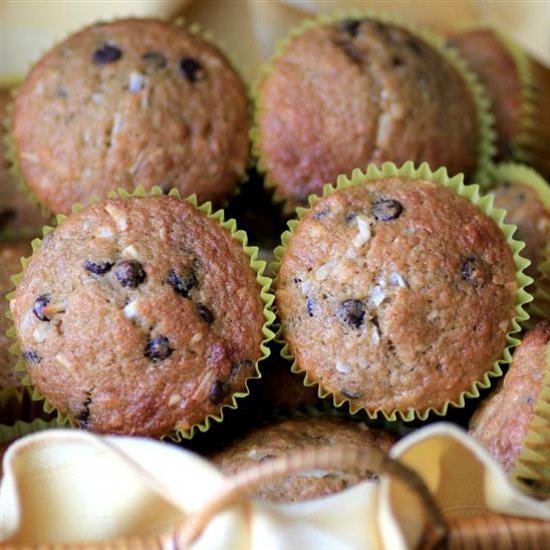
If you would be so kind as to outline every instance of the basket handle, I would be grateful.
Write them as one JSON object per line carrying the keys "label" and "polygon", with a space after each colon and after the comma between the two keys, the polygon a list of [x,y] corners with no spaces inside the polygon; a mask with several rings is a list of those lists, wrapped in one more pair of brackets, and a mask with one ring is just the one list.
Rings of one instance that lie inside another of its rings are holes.
{"label": "basket handle", "polygon": [[204,530],[214,516],[241,500],[249,493],[263,484],[282,478],[290,474],[313,469],[339,468],[343,469],[358,468],[366,468],[377,474],[386,474],[398,478],[412,489],[420,498],[424,505],[429,521],[422,543],[422,548],[427,550],[441,547],[448,533],[448,526],[433,496],[420,476],[414,471],[375,447],[339,446],[305,449],[287,456],[275,458],[241,472],[229,479],[222,491],[215,498],[187,520],[174,531],[174,548],[184,548],[190,546]]}

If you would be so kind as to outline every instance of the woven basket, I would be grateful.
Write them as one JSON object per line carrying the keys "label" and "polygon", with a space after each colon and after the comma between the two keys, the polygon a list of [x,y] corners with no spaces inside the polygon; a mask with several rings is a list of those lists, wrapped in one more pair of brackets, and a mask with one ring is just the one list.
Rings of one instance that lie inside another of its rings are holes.
{"label": "woven basket", "polygon": [[[521,550],[547,550],[550,546],[550,522],[490,513],[469,517],[447,519],[443,515],[430,491],[420,476],[415,472],[377,448],[371,447],[360,447],[340,446],[302,450],[286,457],[277,458],[248,469],[229,479],[221,492],[203,508],[169,533],[149,538],[123,538],[111,541],[88,543],[63,543],[32,545],[32,549],[55,550],[77,549],[82,550],[103,550],[154,549],[171,550],[190,547],[217,514],[237,503],[261,485],[294,473],[318,468],[322,469],[337,468],[341,469],[366,468],[379,475],[388,475],[399,479],[419,496],[425,508],[428,520],[428,526],[418,549],[426,550],[433,549],[472,550],[476,549]],[[2,549],[26,548],[22,546],[2,545]]]}

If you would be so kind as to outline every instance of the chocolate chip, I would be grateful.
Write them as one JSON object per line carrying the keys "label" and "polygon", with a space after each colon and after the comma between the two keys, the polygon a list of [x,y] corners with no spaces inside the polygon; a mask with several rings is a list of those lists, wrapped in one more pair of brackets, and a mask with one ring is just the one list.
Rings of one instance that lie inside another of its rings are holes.
{"label": "chocolate chip", "polygon": [[24,352],[23,351],[22,357],[28,362],[36,364],[40,363],[42,359],[41,359],[40,355],[35,351],[33,350],[29,350]]}
{"label": "chocolate chip", "polygon": [[315,220],[320,220],[324,218],[329,214],[328,210],[324,210],[317,212],[311,217]]}
{"label": "chocolate chip", "polygon": [[399,218],[403,211],[403,207],[399,201],[392,199],[379,199],[374,202],[373,207],[373,213],[376,220],[381,221],[390,221]]}
{"label": "chocolate chip", "polygon": [[165,68],[167,64],[167,60],[165,56],[158,52],[154,51],[143,53],[142,58],[143,62],[144,61],[146,69],[159,70]]}
{"label": "chocolate chip", "polygon": [[420,56],[422,56],[424,52],[422,46],[420,42],[414,38],[409,38],[406,43],[409,48],[415,53]]}
{"label": "chocolate chip", "polygon": [[145,349],[144,354],[147,358],[153,361],[159,361],[163,360],[167,358],[172,354],[173,350],[170,346],[170,342],[166,336],[161,335],[153,339],[148,342]]}
{"label": "chocolate chip", "polygon": [[309,316],[312,317],[314,316],[315,305],[315,301],[309,298],[307,298],[306,301],[306,310]]}
{"label": "chocolate chip", "polygon": [[214,319],[214,315],[210,309],[204,305],[200,303],[196,304],[196,309],[197,313],[206,323],[211,324],[213,323]]}
{"label": "chocolate chip", "polygon": [[344,389],[340,391],[343,395],[351,399],[357,399],[361,397],[362,396],[362,392],[357,390],[348,389]]}
{"label": "chocolate chip", "polygon": [[209,400],[212,404],[217,405],[223,402],[227,396],[230,389],[229,385],[220,381],[216,381],[212,386],[209,395]]}
{"label": "chocolate chip", "polygon": [[146,274],[141,264],[134,260],[124,260],[117,265],[115,269],[115,275],[117,279],[123,287],[128,287],[135,288],[145,281]]}
{"label": "chocolate chip", "polygon": [[92,402],[91,393],[86,391],[86,398],[83,404],[83,409],[78,416],[77,419],[79,422],[79,427],[83,429],[89,429],[89,423],[90,411],[89,407]]}
{"label": "chocolate chip", "polygon": [[111,269],[114,264],[111,262],[95,262],[88,259],[85,264],[85,269],[88,271],[97,275],[102,275],[106,273]]}
{"label": "chocolate chip", "polygon": [[183,58],[180,62],[179,67],[182,74],[184,76],[191,82],[194,83],[201,77],[204,72],[202,66],[199,62],[192,58]]}
{"label": "chocolate chip", "polygon": [[354,328],[359,328],[363,322],[365,314],[364,304],[359,300],[352,299],[344,301],[338,306],[337,315],[346,324]]}
{"label": "chocolate chip", "polygon": [[236,363],[232,364],[231,368],[230,377],[233,378],[237,376],[238,372],[242,369],[252,369],[254,365],[253,361],[246,359],[242,359],[244,360],[237,361]]}
{"label": "chocolate chip", "polygon": [[353,19],[347,19],[342,22],[342,27],[344,31],[354,38],[358,35],[361,23],[361,20]]}
{"label": "chocolate chip", "polygon": [[94,63],[99,65],[103,65],[112,63],[118,61],[122,56],[122,51],[115,46],[109,44],[105,44],[101,47],[94,51],[92,58]]}
{"label": "chocolate chip", "polygon": [[171,270],[168,275],[167,281],[174,289],[177,292],[184,297],[188,297],[189,293],[197,284],[197,279],[194,272],[191,268],[187,268],[183,271],[178,272],[175,270]]}
{"label": "chocolate chip", "polygon": [[462,263],[461,268],[461,275],[464,280],[469,281],[473,280],[476,270],[476,257],[470,257],[465,259]]}
{"label": "chocolate chip", "polygon": [[50,303],[51,298],[49,294],[45,294],[38,297],[35,301],[33,307],[33,312],[38,319],[42,321],[50,321],[52,317],[49,317],[45,311],[45,309]]}
{"label": "chocolate chip", "polygon": [[11,221],[16,217],[16,211],[12,208],[6,207],[8,208],[2,208],[0,211],[0,229],[2,229]]}
{"label": "chocolate chip", "polygon": [[396,56],[392,58],[392,64],[394,67],[398,67],[403,65],[404,62],[403,61],[400,57]]}

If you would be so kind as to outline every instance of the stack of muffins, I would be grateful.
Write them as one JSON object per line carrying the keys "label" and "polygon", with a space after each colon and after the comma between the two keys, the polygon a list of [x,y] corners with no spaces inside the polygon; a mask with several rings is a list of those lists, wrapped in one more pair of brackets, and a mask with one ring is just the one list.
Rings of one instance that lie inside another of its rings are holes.
{"label": "stack of muffins", "polygon": [[[13,357],[4,352],[9,340],[1,339],[0,398],[2,440],[10,439],[10,427],[48,415],[33,426],[67,426],[103,433],[165,437],[204,454],[229,473],[306,446],[375,445],[388,450],[400,434],[441,417],[467,426],[472,413],[471,432],[511,472],[541,489],[550,464],[550,455],[534,445],[550,406],[548,318],[550,314],[550,192],[543,178],[528,168],[494,160],[545,160],[550,149],[544,127],[549,100],[539,101],[541,126],[525,138],[520,121],[523,104],[519,71],[510,70],[516,101],[504,105],[491,89],[497,116],[498,154],[487,92],[474,72],[490,87],[483,63],[470,60],[461,36],[451,39],[461,53],[425,31],[377,15],[348,18],[323,16],[292,32],[261,70],[251,94],[222,51],[202,36],[165,21],[130,19],[94,25],[64,40],[35,64],[16,93],[6,129],[7,154],[2,179],[10,200],[1,210],[7,240],[2,241],[3,294],[17,287],[8,295]],[[340,473],[315,470],[259,490],[258,498],[275,501],[298,501],[339,491],[372,475],[367,471]],[[538,66],[530,74],[542,98],[547,69]],[[522,341],[522,330],[535,320],[542,321]],[[506,399],[518,383],[524,384],[517,400]],[[43,240],[29,241],[44,224]],[[521,419],[511,434],[508,418]],[[46,225],[56,215],[56,228]]]}

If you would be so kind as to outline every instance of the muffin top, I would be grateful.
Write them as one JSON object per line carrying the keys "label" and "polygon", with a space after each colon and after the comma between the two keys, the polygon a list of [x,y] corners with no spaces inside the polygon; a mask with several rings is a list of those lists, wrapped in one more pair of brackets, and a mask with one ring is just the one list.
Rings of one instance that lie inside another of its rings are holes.
{"label": "muffin top", "polygon": [[7,294],[13,290],[15,285],[11,281],[11,276],[21,272],[22,270],[20,258],[29,256],[32,251],[30,242],[23,240],[10,242],[6,241],[0,242],[0,360],[0,390],[8,388],[15,388],[20,387],[21,373],[15,372],[15,366],[17,362],[17,357],[8,351],[15,341],[6,335],[6,331],[10,328],[11,322],[5,315],[8,310],[8,302],[5,298]]}
{"label": "muffin top", "polygon": [[179,27],[163,21],[130,19],[91,26],[71,36],[48,53],[33,67],[22,86],[15,102],[14,129],[18,159],[23,175],[40,201],[55,212],[69,212],[72,203],[88,201],[92,195],[105,196],[108,190],[119,187],[129,190],[139,185],[149,188],[156,184],[166,189],[176,186],[184,196],[197,192],[200,200],[221,201],[232,193],[238,179],[245,171],[248,159],[247,99],[244,84],[220,51],[197,36]]}
{"label": "muffin top", "polygon": [[[6,144],[2,134],[0,150],[0,234],[16,235],[23,232],[38,234],[41,227],[49,222],[48,218],[42,214],[40,207],[36,204],[31,202],[29,198],[18,186],[16,178],[10,172],[10,163],[7,158]],[[7,115],[7,106],[11,99],[10,89],[0,89],[0,124],[3,124]]]}
{"label": "muffin top", "polygon": [[291,206],[305,203],[309,194],[321,192],[323,184],[335,180],[339,174],[350,174],[354,168],[365,168],[369,162],[381,163],[388,160],[401,164],[408,160],[428,162],[433,169],[445,165],[450,173],[464,172],[471,177],[477,168],[478,148],[478,123],[475,103],[468,86],[452,64],[424,40],[399,27],[374,20],[365,19],[344,21],[309,29],[289,42],[283,53],[273,61],[273,68],[259,83],[258,115],[260,155],[269,179],[276,187],[276,196],[286,199]]}
{"label": "muffin top", "polygon": [[511,471],[522,450],[524,440],[535,414],[537,399],[543,387],[544,377],[549,368],[550,320],[540,323],[527,333],[514,354],[512,364],[503,381],[495,392],[483,402],[470,421],[469,432],[482,443],[507,472]]}
{"label": "muffin top", "polygon": [[512,158],[514,151],[514,142],[519,131],[522,100],[522,85],[514,58],[494,32],[490,29],[477,29],[450,36],[448,44],[456,48],[467,61],[472,70],[477,74],[491,100],[497,133],[497,159],[502,160]]}
{"label": "muffin top", "polygon": [[[209,457],[227,475],[233,475],[241,471],[270,459],[287,455],[300,449],[309,448],[332,447],[340,445],[365,446],[375,446],[387,452],[397,439],[393,434],[379,429],[371,428],[364,423],[336,418],[320,417],[322,418],[302,418],[289,420],[276,424],[255,429],[244,438],[220,452],[214,454]],[[259,499],[272,502],[299,502],[324,496],[338,492],[363,480],[375,478],[374,473],[361,469],[349,471],[329,470],[312,470],[289,476],[269,484],[265,484],[252,495]]]}
{"label": "muffin top", "polygon": [[94,431],[159,436],[174,429],[185,430],[220,411],[223,404],[230,403],[232,394],[245,390],[245,380],[253,375],[256,361],[260,358],[264,319],[260,288],[248,257],[229,231],[188,203],[172,197],[157,196],[146,198],[110,199],[97,202],[71,216],[44,239],[42,246],[32,257],[11,304],[20,345],[33,383],[52,405],[84,427]]}
{"label": "muffin top", "polygon": [[514,237],[525,242],[525,247],[520,254],[531,261],[531,265],[526,269],[526,273],[536,279],[539,274],[538,266],[546,259],[545,251],[550,244],[550,208],[544,204],[541,197],[533,187],[520,181],[505,181],[492,188],[491,193],[495,196],[494,205],[507,211],[505,222],[518,226]]}
{"label": "muffin top", "polygon": [[294,232],[283,255],[276,282],[276,303],[283,329],[283,335],[300,368],[340,401],[349,400],[353,409],[364,408],[370,411],[425,410],[431,407],[439,409],[448,401],[457,399],[487,372],[502,355],[515,312],[517,286],[513,256],[505,237],[497,224],[478,207],[444,186],[428,181],[390,177],[338,190],[319,200],[303,217]]}

